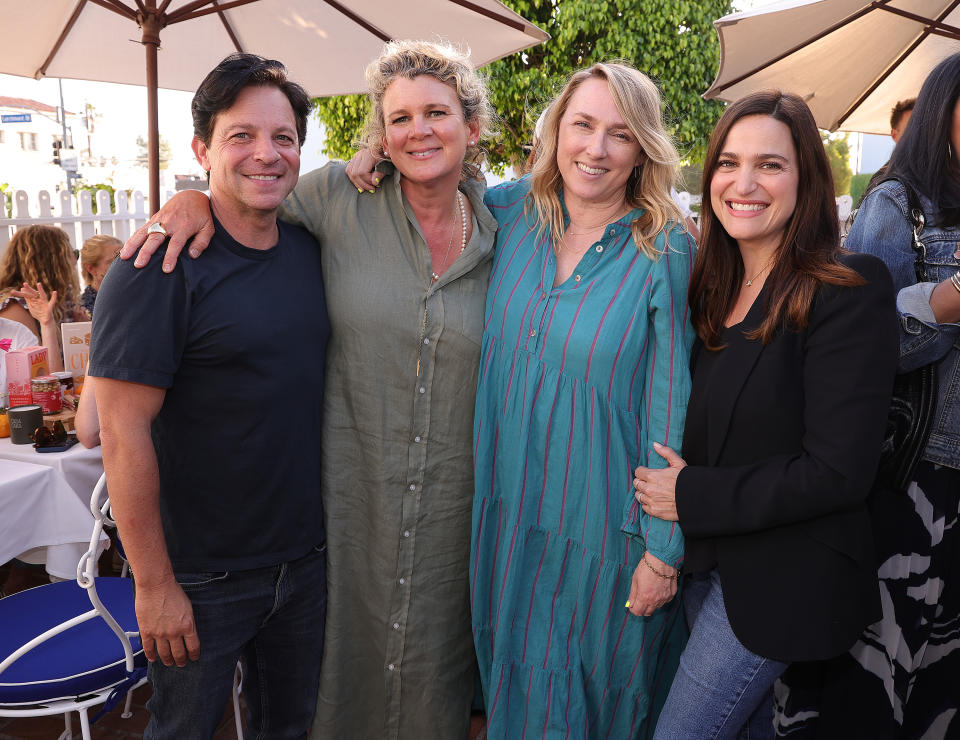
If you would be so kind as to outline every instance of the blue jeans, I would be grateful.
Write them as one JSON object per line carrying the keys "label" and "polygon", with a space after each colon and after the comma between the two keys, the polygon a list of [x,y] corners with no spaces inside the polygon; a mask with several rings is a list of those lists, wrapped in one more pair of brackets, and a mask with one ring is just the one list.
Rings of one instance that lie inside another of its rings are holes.
{"label": "blue jeans", "polygon": [[236,661],[242,657],[244,676],[243,693],[248,709],[248,738],[305,738],[315,713],[324,633],[326,605],[326,569],[325,546],[320,546],[298,560],[258,569],[213,573],[175,573],[178,581],[192,603],[201,652],[199,660],[189,661],[185,667],[164,666],[159,660],[149,665],[149,678],[154,693],[146,705],[151,715],[144,737],[151,740],[210,740],[221,721],[231,692]]}
{"label": "blue jeans", "polygon": [[655,731],[654,740],[719,740],[729,738],[764,740],[774,737],[772,686],[788,664],[761,657],[747,650],[734,635],[727,617],[718,573],[714,571],[689,577],[684,589],[684,605],[691,632],[689,641],[680,658],[680,666],[672,684]]}

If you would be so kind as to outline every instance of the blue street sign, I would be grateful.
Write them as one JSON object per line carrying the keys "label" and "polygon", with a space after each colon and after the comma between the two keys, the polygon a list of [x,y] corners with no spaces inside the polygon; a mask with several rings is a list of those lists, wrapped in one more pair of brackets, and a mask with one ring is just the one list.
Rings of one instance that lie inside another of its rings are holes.
{"label": "blue street sign", "polygon": [[5,123],[22,123],[31,122],[31,114],[27,113],[23,114],[6,114],[0,115],[0,122]]}

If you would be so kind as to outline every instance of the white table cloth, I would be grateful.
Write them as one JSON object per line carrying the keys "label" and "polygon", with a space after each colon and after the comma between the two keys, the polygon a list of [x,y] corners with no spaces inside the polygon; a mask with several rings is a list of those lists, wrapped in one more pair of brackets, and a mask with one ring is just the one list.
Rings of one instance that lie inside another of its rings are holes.
{"label": "white table cloth", "polygon": [[[0,564],[15,557],[28,562],[44,562],[47,572],[52,576],[64,579],[75,579],[77,563],[87,548],[94,523],[88,507],[92,486],[88,493],[86,505],[67,482],[62,472],[55,466],[0,459]],[[108,539],[103,536],[102,544]]]}
{"label": "white table cloth", "polygon": [[103,472],[102,456],[100,446],[88,450],[78,443],[65,452],[38,453],[31,444],[13,445],[9,438],[2,438],[0,442],[0,461],[5,460],[24,462],[52,467],[62,474],[66,482],[81,500],[85,507],[88,506],[93,489]]}

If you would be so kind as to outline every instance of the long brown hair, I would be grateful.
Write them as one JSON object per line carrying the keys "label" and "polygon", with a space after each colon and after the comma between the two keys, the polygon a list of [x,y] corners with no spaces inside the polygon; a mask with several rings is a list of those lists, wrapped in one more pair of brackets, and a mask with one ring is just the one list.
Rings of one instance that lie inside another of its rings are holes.
{"label": "long brown hair", "polygon": [[0,263],[0,298],[5,298],[13,290],[19,290],[25,282],[33,288],[40,281],[48,293],[58,291],[58,299],[55,309],[55,318],[58,324],[66,318],[67,307],[78,304],[79,282],[75,259],[68,235],[58,227],[43,225],[31,225],[15,230]]}
{"label": "long brown hair", "polygon": [[744,280],[744,268],[737,243],[724,229],[712,207],[710,185],[729,131],[739,121],[747,116],[764,115],[784,123],[789,129],[797,153],[799,184],[795,209],[788,221],[771,270],[766,280],[765,317],[761,325],[746,336],[768,344],[779,328],[802,329],[806,324],[813,297],[821,284],[858,285],[865,281],[859,274],[840,263],[840,234],[831,169],[814,118],[804,101],[796,95],[772,90],[749,94],[727,108],[712,133],[703,170],[700,247],[694,265],[689,290],[692,323],[702,341],[709,349],[719,349],[726,319],[734,307]]}

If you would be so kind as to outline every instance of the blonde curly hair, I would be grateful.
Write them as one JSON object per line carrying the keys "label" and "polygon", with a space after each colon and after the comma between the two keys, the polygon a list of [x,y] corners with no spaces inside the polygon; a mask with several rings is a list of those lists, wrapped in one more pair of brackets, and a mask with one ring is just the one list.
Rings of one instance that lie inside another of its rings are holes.
{"label": "blonde curly hair", "polygon": [[370,151],[378,160],[383,159],[382,144],[385,134],[383,103],[385,91],[394,80],[401,78],[412,80],[421,75],[428,75],[450,86],[455,90],[460,101],[465,121],[478,123],[479,133],[477,144],[468,145],[461,170],[461,181],[479,177],[486,154],[481,142],[495,135],[495,115],[491,105],[485,80],[476,72],[467,55],[446,44],[414,40],[388,42],[379,57],[368,65],[366,72],[370,107],[360,139],[355,144]]}
{"label": "blonde curly hair", "polygon": [[683,217],[670,192],[677,179],[680,161],[677,151],[662,121],[660,94],[656,86],[648,77],[625,62],[597,63],[588,68],[575,72],[545,112],[536,160],[531,170],[531,186],[527,198],[527,210],[538,218],[542,229],[551,235],[556,244],[564,233],[564,217],[560,198],[563,182],[557,161],[558,138],[560,122],[579,86],[589,79],[598,78],[604,80],[618,111],[644,151],[643,164],[636,168],[626,183],[625,202],[632,208],[642,208],[645,212],[632,222],[632,233],[637,248],[651,258],[656,258],[658,251],[654,244],[656,236],[673,222],[683,224]]}
{"label": "blonde curly hair", "polygon": [[75,257],[68,235],[58,227],[43,225],[31,225],[19,228],[15,231],[0,262],[0,300],[7,298],[13,290],[19,290],[24,283],[34,287],[39,281],[48,292],[57,291],[58,299],[54,314],[58,324],[67,317],[68,307],[77,305],[80,291]]}

